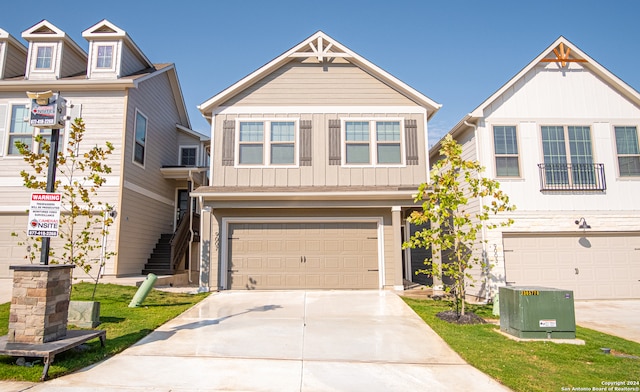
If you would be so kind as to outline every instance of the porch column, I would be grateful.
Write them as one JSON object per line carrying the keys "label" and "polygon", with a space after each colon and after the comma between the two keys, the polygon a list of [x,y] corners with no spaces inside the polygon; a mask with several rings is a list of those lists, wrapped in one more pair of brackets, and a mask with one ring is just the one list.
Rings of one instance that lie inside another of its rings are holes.
{"label": "porch column", "polygon": [[404,290],[403,275],[402,250],[402,234],[401,206],[392,206],[392,219],[393,241],[393,246],[392,250],[393,254],[393,288],[396,290]]}

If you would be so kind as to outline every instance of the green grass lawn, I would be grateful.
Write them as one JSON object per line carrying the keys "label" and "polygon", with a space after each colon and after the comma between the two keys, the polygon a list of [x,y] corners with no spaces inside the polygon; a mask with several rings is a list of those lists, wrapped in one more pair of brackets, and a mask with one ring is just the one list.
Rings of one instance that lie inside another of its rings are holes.
{"label": "green grass lawn", "polygon": [[[640,357],[640,344],[577,326],[576,334],[578,339],[583,339],[587,343],[583,346],[545,342],[517,342],[495,332],[500,327],[492,324],[464,325],[456,325],[445,322],[435,316],[438,312],[451,309],[450,302],[404,298],[406,303],[467,362],[515,391],[531,392],[538,391],[570,391],[574,388],[603,388],[604,381],[640,381],[640,360],[602,354],[600,348],[605,347],[630,355]],[[491,310],[488,306],[480,307],[471,306],[471,310],[482,317],[491,318]]]}
{"label": "green grass lawn", "polygon": [[[54,378],[74,371],[92,364],[122,351],[142,338],[164,323],[174,318],[207,296],[207,294],[194,295],[177,293],[170,293],[153,290],[139,308],[129,308],[128,305],[136,292],[136,287],[100,284],[97,289],[95,300],[101,303],[101,324],[96,329],[106,330],[106,348],[101,348],[99,338],[86,344],[89,348],[85,351],[71,350],[57,355],[49,370],[49,378]],[[0,356],[0,380],[39,381],[43,368],[42,358],[33,358],[39,362],[32,367],[17,366],[15,357]],[[72,286],[71,300],[90,300],[94,285],[87,283],[77,283]],[[0,305],[0,336],[8,334],[8,324],[10,303]]]}

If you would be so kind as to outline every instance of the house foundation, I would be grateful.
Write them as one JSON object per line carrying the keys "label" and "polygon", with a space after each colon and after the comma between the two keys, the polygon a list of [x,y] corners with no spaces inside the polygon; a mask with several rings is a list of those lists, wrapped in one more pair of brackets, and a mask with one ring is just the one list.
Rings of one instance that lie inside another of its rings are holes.
{"label": "house foundation", "polygon": [[14,265],[9,268],[14,271],[12,300],[11,300],[7,343],[41,344],[54,341],[65,337],[67,333],[68,310],[70,297],[72,265]]}

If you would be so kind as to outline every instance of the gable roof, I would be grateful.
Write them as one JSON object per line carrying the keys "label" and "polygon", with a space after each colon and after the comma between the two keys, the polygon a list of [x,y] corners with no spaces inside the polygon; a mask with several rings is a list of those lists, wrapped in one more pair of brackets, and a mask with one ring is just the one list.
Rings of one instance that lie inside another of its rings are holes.
{"label": "gable roof", "polygon": [[[582,66],[592,72],[603,80],[608,83],[622,95],[640,107],[640,93],[627,84],[594,60],[572,43],[564,37],[561,36],[548,47],[524,68],[493,94],[456,124],[448,133],[455,137],[458,133],[470,127],[466,123],[477,121],[484,116],[484,111],[497,99],[526,75],[529,71],[542,62],[553,62],[562,63],[563,59],[568,62],[576,61],[582,63]],[[439,150],[441,140],[430,149],[430,156]]]}
{"label": "gable roof", "polygon": [[126,32],[112,23],[105,19],[90,27],[82,32],[82,37],[89,41],[98,40],[123,40],[146,65],[149,68],[153,67],[153,64],[140,49]]}
{"label": "gable roof", "polygon": [[297,58],[316,58],[320,62],[330,58],[342,58],[359,67],[424,107],[428,108],[428,119],[437,112],[442,105],[437,103],[362,57],[321,31],[320,30],[273,60],[198,106],[199,110],[204,114],[210,112],[223,103],[289,62]]}
{"label": "gable roof", "polygon": [[42,21],[22,32],[22,38],[28,41],[62,41],[74,50],[81,56],[86,59],[87,55],[85,51],[63,31],[48,21],[43,19]]}
{"label": "gable roof", "polygon": [[6,31],[0,28],[0,40],[7,42],[13,45],[19,50],[24,53],[28,52],[27,51],[27,48],[20,42],[14,37]]}

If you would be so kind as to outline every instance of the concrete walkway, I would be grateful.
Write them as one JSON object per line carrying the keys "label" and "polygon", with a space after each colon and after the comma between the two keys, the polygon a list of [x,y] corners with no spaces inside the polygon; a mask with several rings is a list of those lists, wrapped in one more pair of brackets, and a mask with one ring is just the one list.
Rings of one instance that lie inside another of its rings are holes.
{"label": "concrete walkway", "polygon": [[505,387],[466,363],[455,353],[393,292],[377,291],[231,291],[214,294],[182,315],[166,324],[124,352],[90,368],[31,387],[28,391],[122,391],[143,390],[166,391],[336,391],[508,391]]}

